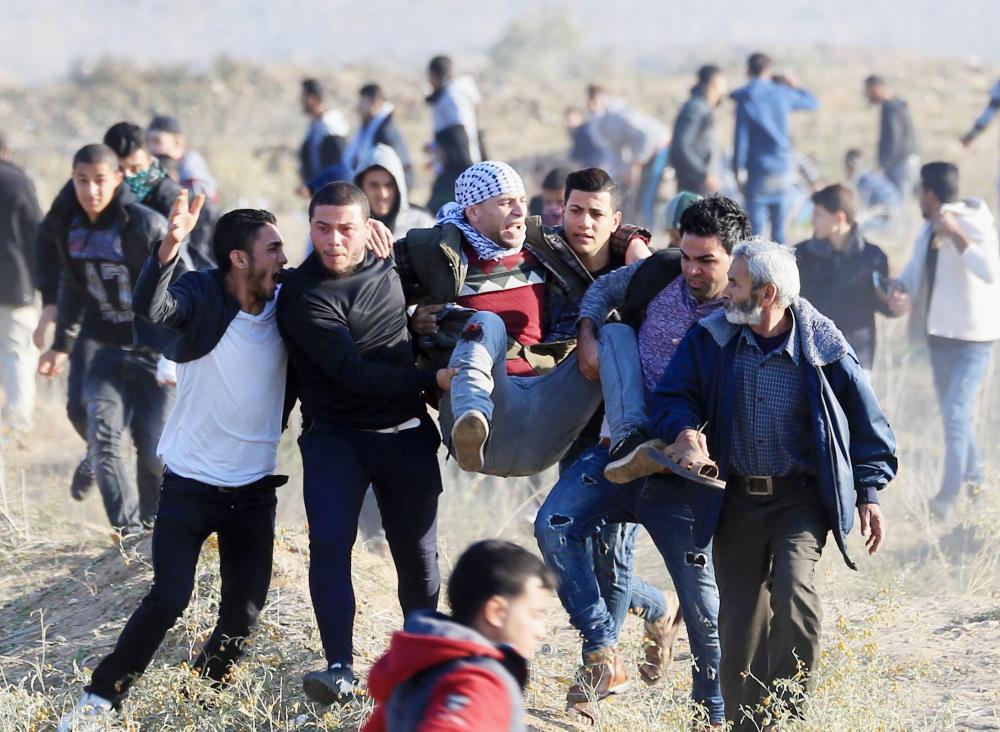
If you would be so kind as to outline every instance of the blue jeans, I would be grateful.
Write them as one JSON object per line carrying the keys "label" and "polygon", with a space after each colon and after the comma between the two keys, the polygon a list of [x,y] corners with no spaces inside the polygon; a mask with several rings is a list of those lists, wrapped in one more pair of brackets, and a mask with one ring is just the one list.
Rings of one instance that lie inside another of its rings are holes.
{"label": "blue jeans", "polygon": [[308,584],[327,662],[351,664],[353,659],[353,625],[356,607],[351,572],[351,551],[357,537],[359,516],[369,485],[373,488],[398,578],[398,597],[404,615],[416,609],[436,609],[440,585],[436,536],[438,499],[442,486],[437,455],[440,438],[428,415],[422,416],[420,427],[389,434],[357,429],[315,419],[304,419],[299,444],[303,462],[303,495],[309,528],[310,555]]}
{"label": "blue jeans", "polygon": [[457,370],[449,392],[443,393],[440,405],[440,423],[445,440],[449,441],[454,420],[469,411],[477,411],[484,415],[491,427],[484,453],[482,473],[505,477],[535,475],[557,463],[585,428],[600,404],[602,397],[600,385],[587,380],[580,371],[575,352],[543,375],[528,377],[509,376],[505,362],[508,346],[506,324],[496,313],[481,311],[471,316],[450,359],[449,366]]}
{"label": "blue jeans", "polygon": [[[131,533],[141,530],[142,524],[152,522],[156,514],[163,464],[157,454],[157,445],[175,397],[174,387],[160,386],[156,380],[157,355],[144,349],[127,350],[113,345],[99,345],[86,368],[83,389],[83,402],[86,406],[88,454],[111,526]],[[122,439],[125,427],[129,429],[136,452],[137,489],[133,485],[124,456]]]}
{"label": "blue jeans", "polygon": [[605,411],[613,447],[630,432],[642,427],[647,421],[644,385],[636,332],[632,327],[621,323],[611,323],[602,327],[599,334],[599,364],[601,383],[605,401]]}
{"label": "blue jeans", "polygon": [[745,191],[746,209],[754,235],[764,236],[768,220],[771,226],[771,240],[783,244],[785,240],[785,224],[790,204],[788,179],[786,174],[776,174],[778,175],[754,177],[748,180]]}
{"label": "blue jeans", "polygon": [[[607,448],[596,446],[583,453],[575,465],[562,476],[539,511],[534,531],[543,557],[559,576],[559,594],[573,624],[584,636],[585,650],[614,645],[627,604],[610,607],[594,572],[593,553],[589,544],[596,530],[615,523],[640,523],[646,528],[662,556],[679,597],[693,655],[692,678],[692,698],[707,708],[712,722],[722,722],[724,714],[719,676],[720,654],[718,623],[719,600],[710,548],[698,548],[693,541],[694,507],[703,497],[698,487],[669,479],[653,478],[624,485],[611,484],[602,474],[609,460]],[[632,584],[619,578],[622,588]]]}
{"label": "blue jeans", "polygon": [[993,342],[974,342],[930,336],[928,340],[935,388],[943,421],[945,447],[944,470],[938,499],[950,503],[956,499],[964,482],[982,482],[983,475],[972,427],[972,406],[980,388],[992,355]]}

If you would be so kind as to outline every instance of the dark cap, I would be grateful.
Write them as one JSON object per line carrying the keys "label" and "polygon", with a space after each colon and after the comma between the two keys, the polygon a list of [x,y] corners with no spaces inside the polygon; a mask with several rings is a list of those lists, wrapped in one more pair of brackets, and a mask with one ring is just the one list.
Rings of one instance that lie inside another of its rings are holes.
{"label": "dark cap", "polygon": [[178,135],[182,134],[182,130],[179,121],[176,117],[164,115],[158,115],[153,117],[148,127],[148,131],[159,131],[166,132]]}

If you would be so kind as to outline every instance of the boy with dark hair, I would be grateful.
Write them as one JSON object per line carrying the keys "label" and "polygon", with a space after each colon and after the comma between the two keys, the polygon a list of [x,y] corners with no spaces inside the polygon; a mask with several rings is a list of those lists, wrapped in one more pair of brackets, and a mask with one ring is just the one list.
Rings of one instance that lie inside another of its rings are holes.
{"label": "boy with dark hair", "polygon": [[[155,517],[162,466],[155,449],[173,398],[173,391],[157,382],[157,361],[163,346],[157,334],[138,322],[133,330],[132,288],[149,254],[167,232],[165,218],[137,202],[123,179],[117,156],[108,146],[93,144],[80,149],[74,157],[71,184],[74,198],[65,201],[60,194],[44,222],[40,236],[39,270],[44,298],[51,303],[59,293],[55,336],[50,349],[40,356],[38,373],[51,379],[63,370],[68,353],[73,352],[78,336],[88,348],[81,381],[70,385],[70,419],[88,444],[88,459],[80,465],[93,468],[111,526],[125,533],[137,533]],[[128,426],[136,447],[138,494],[130,479],[123,452],[122,432]],[[52,262],[59,262],[53,273]]]}
{"label": "boy with dark hair", "polygon": [[856,221],[856,197],[850,189],[840,184],[832,184],[812,194],[814,236],[795,247],[801,282],[801,295],[834,322],[854,349],[862,368],[870,371],[873,365],[876,340],[875,313],[890,314],[887,303],[879,296],[879,287],[888,287],[888,259],[881,249],[865,239]]}
{"label": "boy with dark hair", "polygon": [[449,388],[452,374],[448,369],[417,369],[414,362],[403,293],[394,263],[365,253],[370,206],[364,192],[348,182],[330,183],[316,193],[309,205],[310,237],[315,249],[303,264],[287,277],[278,306],[278,324],[285,339],[301,399],[302,431],[299,443],[303,461],[303,495],[310,532],[310,590],[326,658],[326,668],[306,674],[302,687],[313,701],[330,704],[350,697],[356,682],[352,665],[355,600],[351,574],[351,550],[357,533],[359,512],[369,485],[373,487],[398,577],[400,603],[404,612],[436,608],[440,581],[437,562],[436,524],[438,497],[442,489],[437,453],[440,438],[426,410],[424,392]]}
{"label": "boy with dark hair", "polygon": [[178,363],[178,400],[157,447],[165,462],[158,517],[153,532],[153,581],[151,589],[124,628],[113,652],[97,665],[81,702],[60,723],[59,731],[74,729],[81,721],[108,717],[121,705],[135,679],[144,672],[166,634],[189,604],[200,547],[212,532],[218,535],[222,595],[217,626],[192,666],[215,682],[222,682],[247,645],[247,638],[265,601],[270,581],[277,488],[288,480],[275,474],[285,398],[287,355],[274,318],[279,274],[287,261],[273,215],[265,211],[238,209],[221,217],[215,235],[216,253],[224,266],[216,270],[187,273],[171,285],[183,238],[193,229],[204,199],[199,195],[189,207],[186,190],[181,192],[171,214],[169,232],[147,259],[136,286],[133,303],[137,315],[169,331],[166,353]]}
{"label": "boy with dark hair", "polygon": [[[109,128],[104,137],[104,144],[115,151],[126,183],[138,201],[165,216],[169,216],[176,199],[182,189],[180,185],[169,176],[158,158],[150,153],[146,146],[144,129],[130,122],[120,122]],[[180,255],[190,269],[203,269],[215,266],[211,242],[213,228],[218,217],[218,211],[214,204],[206,200],[190,238],[182,244]]]}
{"label": "boy with dark hair", "polygon": [[452,617],[430,612],[416,612],[407,617],[403,630],[394,634],[389,650],[374,666],[369,677],[369,690],[377,704],[375,713],[364,728],[364,732],[375,732],[431,728],[442,731],[472,729],[489,732],[524,729],[522,691],[528,680],[528,662],[546,633],[545,620],[556,581],[550,570],[538,558],[513,543],[489,539],[470,546],[459,559],[447,586]]}
{"label": "boy with dark hair", "polygon": [[529,216],[540,216],[543,226],[555,227],[562,223],[563,212],[566,194],[565,190],[566,180],[571,171],[564,168],[553,168],[545,176],[542,181],[540,193],[532,197],[529,203],[528,212]]}

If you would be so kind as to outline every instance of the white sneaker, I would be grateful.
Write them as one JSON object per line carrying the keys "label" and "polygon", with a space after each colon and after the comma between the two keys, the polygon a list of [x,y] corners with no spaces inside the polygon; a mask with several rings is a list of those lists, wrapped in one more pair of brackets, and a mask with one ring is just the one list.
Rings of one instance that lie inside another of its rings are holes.
{"label": "white sneaker", "polygon": [[91,730],[102,730],[107,728],[107,723],[114,713],[112,702],[95,694],[85,693],[73,709],[63,715],[57,728],[58,732],[91,732]]}
{"label": "white sneaker", "polygon": [[484,450],[490,428],[485,416],[479,412],[474,410],[462,414],[454,423],[451,434],[453,452],[460,467],[466,471],[476,473],[482,470],[484,462]]}

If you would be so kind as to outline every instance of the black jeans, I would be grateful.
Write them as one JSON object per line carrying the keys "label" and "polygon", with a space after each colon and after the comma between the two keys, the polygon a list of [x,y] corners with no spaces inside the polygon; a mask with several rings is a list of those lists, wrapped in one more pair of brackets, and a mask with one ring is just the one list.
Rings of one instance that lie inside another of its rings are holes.
{"label": "black jeans", "polygon": [[87,411],[83,395],[85,378],[88,367],[99,344],[82,333],[77,339],[69,355],[69,372],[67,380],[67,415],[77,434],[85,441],[87,440]]}
{"label": "black jeans", "polygon": [[304,480],[303,493],[309,528],[310,550],[309,580],[311,596],[327,662],[351,664],[353,657],[353,625],[356,605],[351,574],[351,551],[357,535],[359,514],[369,483],[374,490],[390,551],[397,571],[399,602],[405,614],[417,609],[436,609],[440,586],[436,534],[438,498],[442,488],[437,452],[441,437],[427,415],[422,416],[420,427],[389,434],[355,429],[319,420],[304,419],[299,444],[303,460]]}
{"label": "black jeans", "polygon": [[[174,387],[160,386],[156,380],[156,355],[144,349],[128,350],[114,346],[102,345],[95,350],[86,369],[83,392],[87,413],[87,437],[89,457],[110,523],[116,528],[131,532],[138,531],[155,517],[163,465],[157,454],[157,446],[174,398]],[[137,491],[130,478],[123,451],[122,438],[126,426],[130,431],[136,452]]]}
{"label": "black jeans", "polygon": [[217,626],[193,664],[205,675],[219,681],[242,653],[245,641],[264,603],[270,584],[276,506],[277,502],[273,477],[265,478],[255,484],[231,489],[222,489],[166,472],[163,479],[159,508],[152,538],[153,585],[125,626],[113,652],[96,667],[86,690],[119,704],[135,679],[145,671],[167,632],[186,609],[193,590],[197,561],[204,541],[214,532],[218,537],[221,593]]}

